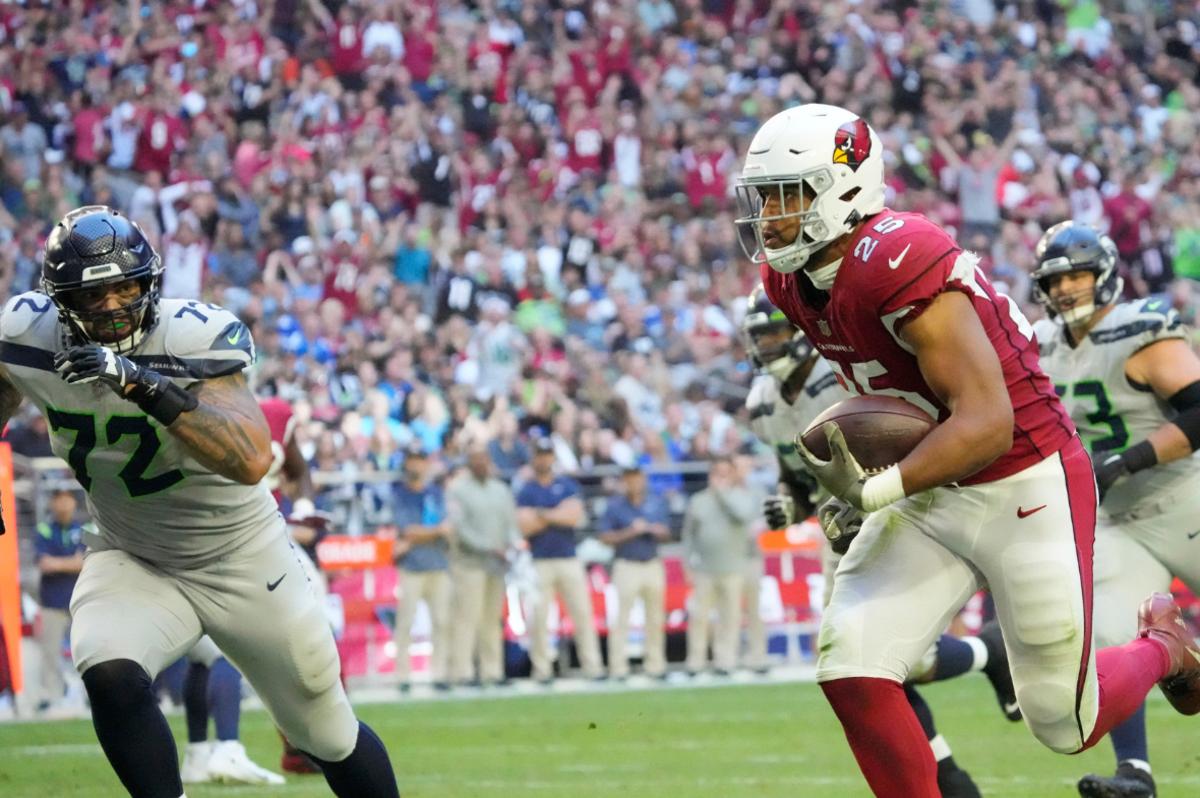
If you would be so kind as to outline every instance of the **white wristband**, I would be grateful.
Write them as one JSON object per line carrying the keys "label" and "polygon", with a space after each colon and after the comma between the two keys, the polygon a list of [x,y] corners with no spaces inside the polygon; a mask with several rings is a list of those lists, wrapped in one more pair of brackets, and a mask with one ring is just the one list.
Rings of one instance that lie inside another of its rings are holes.
{"label": "white wristband", "polygon": [[881,473],[868,478],[863,485],[862,494],[863,509],[868,513],[876,511],[905,497],[906,493],[903,486],[901,473],[898,465],[893,465]]}

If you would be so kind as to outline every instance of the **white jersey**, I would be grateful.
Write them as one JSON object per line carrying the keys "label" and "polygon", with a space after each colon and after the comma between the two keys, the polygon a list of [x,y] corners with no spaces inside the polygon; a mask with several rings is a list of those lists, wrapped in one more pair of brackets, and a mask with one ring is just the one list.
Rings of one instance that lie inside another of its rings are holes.
{"label": "white jersey", "polygon": [[[265,483],[248,486],[218,475],[189,455],[182,444],[156,421],[100,382],[67,385],[53,368],[53,355],[63,348],[63,330],[54,304],[41,292],[28,292],[9,299],[0,316],[0,358],[13,384],[42,410],[48,421],[52,450],[66,461],[87,493],[87,505],[97,529],[83,538],[91,549],[120,549],[152,563],[173,567],[197,566],[216,559],[262,531],[278,512]],[[169,377],[182,388],[200,380],[235,374],[252,364],[254,351],[248,328],[231,313],[219,307],[191,300],[161,299],[158,323],[128,358]]]}
{"label": "white jersey", "polygon": [[[1060,321],[1040,320],[1035,326],[1042,364],[1090,452],[1120,451],[1145,439],[1150,433],[1175,416],[1175,411],[1147,386],[1132,385],[1125,375],[1126,361],[1138,351],[1158,341],[1187,337],[1187,330],[1165,300],[1155,298],[1115,305],[1077,347],[1070,347]],[[1114,516],[1149,501],[1158,501],[1181,490],[1200,491],[1200,470],[1191,456],[1119,479],[1108,492],[1100,509]]]}
{"label": "white jersey", "polygon": [[827,408],[848,397],[839,385],[829,364],[824,358],[817,358],[794,404],[788,404],[781,395],[779,381],[768,375],[759,376],[752,384],[746,403],[752,430],[758,438],[771,447],[782,465],[791,471],[805,473],[807,469],[794,444],[795,437],[806,428],[813,419]]}

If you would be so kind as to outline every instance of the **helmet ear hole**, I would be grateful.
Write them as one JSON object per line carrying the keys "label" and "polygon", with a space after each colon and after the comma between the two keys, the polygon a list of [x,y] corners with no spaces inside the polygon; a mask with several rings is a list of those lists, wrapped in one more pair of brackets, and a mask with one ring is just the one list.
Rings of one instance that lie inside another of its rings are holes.
{"label": "helmet ear hole", "polygon": [[849,202],[860,193],[861,189],[860,187],[853,187],[838,198],[844,202]]}

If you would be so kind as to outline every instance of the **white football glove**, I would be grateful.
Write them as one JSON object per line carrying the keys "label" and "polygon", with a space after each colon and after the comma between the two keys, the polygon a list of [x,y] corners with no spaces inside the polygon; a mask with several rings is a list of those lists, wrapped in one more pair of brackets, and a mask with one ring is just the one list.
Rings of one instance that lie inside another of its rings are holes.
{"label": "white football glove", "polygon": [[794,442],[798,453],[806,463],[811,474],[830,494],[843,500],[859,510],[863,509],[863,486],[868,476],[847,446],[844,435],[837,423],[829,420],[822,427],[829,445],[831,456],[828,461],[817,458],[804,444],[802,434],[797,435]]}

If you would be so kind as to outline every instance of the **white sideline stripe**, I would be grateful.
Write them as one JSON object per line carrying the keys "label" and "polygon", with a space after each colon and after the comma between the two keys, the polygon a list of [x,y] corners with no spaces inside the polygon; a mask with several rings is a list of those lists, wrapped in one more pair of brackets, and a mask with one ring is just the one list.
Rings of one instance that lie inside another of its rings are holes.
{"label": "white sideline stripe", "polygon": [[0,755],[7,756],[48,756],[74,754],[97,755],[102,755],[102,751],[98,743],[82,743],[78,744],[59,744],[20,746],[0,748]]}

